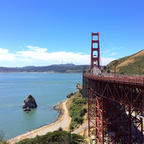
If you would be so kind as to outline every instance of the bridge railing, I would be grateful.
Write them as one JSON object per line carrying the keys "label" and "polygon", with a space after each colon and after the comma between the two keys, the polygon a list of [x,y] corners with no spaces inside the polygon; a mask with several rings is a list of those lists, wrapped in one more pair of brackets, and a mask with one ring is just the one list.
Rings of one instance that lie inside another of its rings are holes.
{"label": "bridge railing", "polygon": [[112,81],[112,80],[114,81],[118,81],[122,82],[131,83],[144,84],[144,76],[142,75],[127,75],[121,74],[107,73],[101,73],[95,74],[95,73],[88,70],[84,70],[83,73],[85,75],[90,78],[95,79],[100,79]]}

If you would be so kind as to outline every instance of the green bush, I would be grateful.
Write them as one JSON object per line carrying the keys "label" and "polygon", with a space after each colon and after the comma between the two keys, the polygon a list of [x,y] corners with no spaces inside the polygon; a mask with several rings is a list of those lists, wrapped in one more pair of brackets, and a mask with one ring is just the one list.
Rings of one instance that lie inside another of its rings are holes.
{"label": "green bush", "polygon": [[75,134],[72,134],[68,132],[64,131],[56,131],[52,132],[48,132],[46,135],[42,136],[38,136],[34,138],[30,139],[26,139],[19,142],[16,144],[77,144],[84,143],[82,144],[86,143],[83,137],[79,135]]}
{"label": "green bush", "polygon": [[3,136],[4,138],[3,134],[0,134],[0,144],[7,144],[7,142],[3,141]]}
{"label": "green bush", "polygon": [[72,119],[71,122],[70,126],[70,130],[72,130],[76,127],[77,127],[83,123],[84,118],[83,118],[86,113],[87,113],[87,109],[83,107],[87,104],[87,99],[82,97],[80,93],[79,92],[79,96],[74,98],[72,101],[72,103],[70,107],[70,115]]}
{"label": "green bush", "polygon": [[7,144],[7,143],[3,141],[0,139],[0,144]]}

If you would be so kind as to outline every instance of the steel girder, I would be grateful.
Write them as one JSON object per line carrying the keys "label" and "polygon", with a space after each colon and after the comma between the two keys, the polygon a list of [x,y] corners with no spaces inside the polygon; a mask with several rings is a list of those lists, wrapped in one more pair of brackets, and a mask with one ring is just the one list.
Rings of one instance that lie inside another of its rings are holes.
{"label": "steel girder", "polygon": [[144,138],[143,133],[144,133],[143,126],[143,120],[142,116],[144,112],[144,87],[142,86],[138,86],[130,84],[114,83],[108,81],[88,79],[88,122],[89,136],[94,135],[95,135],[96,141],[98,143],[102,144],[106,143],[110,143],[117,144],[115,143],[129,144],[136,143],[141,144],[144,142]]}

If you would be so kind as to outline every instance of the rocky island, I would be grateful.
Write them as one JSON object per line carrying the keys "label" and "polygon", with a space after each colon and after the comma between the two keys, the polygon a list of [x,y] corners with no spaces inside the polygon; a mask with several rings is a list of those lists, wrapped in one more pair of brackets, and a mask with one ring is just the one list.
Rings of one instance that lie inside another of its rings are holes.
{"label": "rocky island", "polygon": [[29,111],[34,108],[37,108],[37,104],[33,96],[32,95],[28,95],[26,99],[24,99],[24,103],[22,107],[24,111]]}

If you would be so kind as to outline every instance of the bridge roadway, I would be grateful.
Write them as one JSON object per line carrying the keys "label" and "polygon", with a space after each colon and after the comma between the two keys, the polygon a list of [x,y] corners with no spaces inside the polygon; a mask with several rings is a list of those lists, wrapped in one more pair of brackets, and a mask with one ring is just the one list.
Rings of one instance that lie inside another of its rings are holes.
{"label": "bridge roadway", "polygon": [[98,143],[104,144],[105,143],[120,143],[127,144],[136,143],[140,144],[144,143],[144,134],[143,136],[144,130],[143,122],[144,108],[144,76],[132,75],[121,75],[115,74],[103,73],[96,75],[92,73],[84,72],[82,78],[87,79],[88,83],[87,85],[88,89],[88,120],[89,136],[95,135],[96,141]]}
{"label": "bridge roadway", "polygon": [[86,77],[90,79],[99,80],[108,81],[118,83],[128,84],[135,85],[144,86],[144,76],[140,75],[142,76],[138,75],[126,75],[118,74],[106,73],[102,73],[98,75],[94,75],[93,73],[87,72],[85,74],[84,72],[84,77]]}

